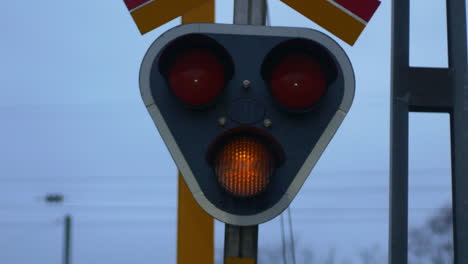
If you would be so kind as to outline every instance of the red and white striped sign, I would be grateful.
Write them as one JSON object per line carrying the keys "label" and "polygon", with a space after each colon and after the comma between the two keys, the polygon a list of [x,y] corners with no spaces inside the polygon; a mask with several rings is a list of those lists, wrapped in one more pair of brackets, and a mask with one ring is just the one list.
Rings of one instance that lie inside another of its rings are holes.
{"label": "red and white striped sign", "polygon": [[280,0],[329,31],[349,44],[353,45],[368,23],[379,6],[381,2],[377,0]]}
{"label": "red and white striped sign", "polygon": [[124,0],[124,1],[134,20],[141,33],[144,34],[174,19],[203,4],[208,0]]}

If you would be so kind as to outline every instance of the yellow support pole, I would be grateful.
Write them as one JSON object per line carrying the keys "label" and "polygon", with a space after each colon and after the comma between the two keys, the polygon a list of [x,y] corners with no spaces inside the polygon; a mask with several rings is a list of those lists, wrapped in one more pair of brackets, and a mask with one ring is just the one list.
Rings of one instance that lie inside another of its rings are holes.
{"label": "yellow support pole", "polygon": [[180,173],[179,174],[179,187],[178,222],[177,247],[177,264],[214,264],[214,222],[213,218],[200,208],[194,199],[192,194],[188,188]]}
{"label": "yellow support pole", "polygon": [[[206,213],[197,203],[194,199],[192,194],[188,188],[179,171],[178,198],[178,222],[177,245],[177,264],[214,264],[214,219]],[[200,6],[183,15],[182,20],[182,24],[193,23],[214,23],[215,19],[215,0],[209,0]]]}

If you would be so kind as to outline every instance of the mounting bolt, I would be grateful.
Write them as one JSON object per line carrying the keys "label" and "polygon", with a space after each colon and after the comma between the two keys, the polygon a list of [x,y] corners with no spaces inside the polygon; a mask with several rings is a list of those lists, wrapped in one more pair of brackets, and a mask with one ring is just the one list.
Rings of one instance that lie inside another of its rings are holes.
{"label": "mounting bolt", "polygon": [[224,117],[220,117],[218,120],[218,122],[219,126],[224,127],[226,125],[227,121],[228,120]]}
{"label": "mounting bolt", "polygon": [[272,121],[269,119],[265,119],[263,123],[266,128],[270,128],[272,125]]}
{"label": "mounting bolt", "polygon": [[242,83],[243,87],[246,89],[250,88],[251,84],[252,83],[248,80],[244,80]]}

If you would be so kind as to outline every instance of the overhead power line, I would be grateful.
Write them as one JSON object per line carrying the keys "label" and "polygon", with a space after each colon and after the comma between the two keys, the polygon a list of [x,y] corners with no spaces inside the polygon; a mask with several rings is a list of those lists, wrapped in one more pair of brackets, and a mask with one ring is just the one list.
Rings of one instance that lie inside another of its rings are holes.
{"label": "overhead power line", "polygon": [[289,222],[290,234],[291,248],[291,252],[292,256],[293,264],[296,264],[295,248],[294,237],[294,233],[292,220],[291,211],[291,207],[287,207],[289,208],[287,209]]}

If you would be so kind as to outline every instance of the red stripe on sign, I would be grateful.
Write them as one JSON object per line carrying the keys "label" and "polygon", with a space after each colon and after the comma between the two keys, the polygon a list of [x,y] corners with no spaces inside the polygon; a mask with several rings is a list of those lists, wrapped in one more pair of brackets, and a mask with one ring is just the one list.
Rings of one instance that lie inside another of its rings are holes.
{"label": "red stripe on sign", "polygon": [[130,10],[131,10],[143,4],[152,1],[150,0],[124,0],[125,3],[129,11]]}
{"label": "red stripe on sign", "polygon": [[377,0],[331,0],[333,1],[344,7],[353,13],[367,22],[369,22],[371,18],[379,6],[381,2]]}

